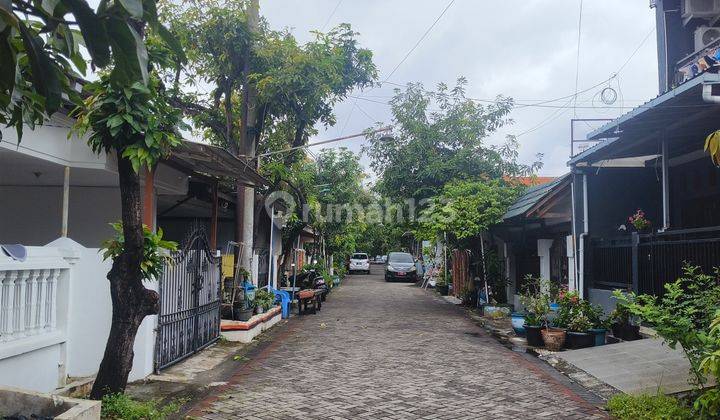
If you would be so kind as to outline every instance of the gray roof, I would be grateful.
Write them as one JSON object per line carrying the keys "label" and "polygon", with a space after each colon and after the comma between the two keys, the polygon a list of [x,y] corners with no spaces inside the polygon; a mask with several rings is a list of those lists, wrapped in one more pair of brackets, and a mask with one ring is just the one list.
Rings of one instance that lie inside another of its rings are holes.
{"label": "gray roof", "polygon": [[526,190],[524,194],[519,197],[508,209],[501,219],[504,221],[516,217],[524,215],[528,211],[558,186],[571,175],[569,174],[565,174],[548,183],[531,187]]}

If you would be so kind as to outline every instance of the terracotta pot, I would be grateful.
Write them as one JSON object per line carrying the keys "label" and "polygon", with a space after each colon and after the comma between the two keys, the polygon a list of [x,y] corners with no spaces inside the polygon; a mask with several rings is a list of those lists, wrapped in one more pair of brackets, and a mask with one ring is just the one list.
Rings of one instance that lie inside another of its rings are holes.
{"label": "terracotta pot", "polygon": [[550,329],[543,329],[541,332],[545,346],[548,350],[553,351],[560,351],[565,341],[566,336],[566,332],[564,330]]}

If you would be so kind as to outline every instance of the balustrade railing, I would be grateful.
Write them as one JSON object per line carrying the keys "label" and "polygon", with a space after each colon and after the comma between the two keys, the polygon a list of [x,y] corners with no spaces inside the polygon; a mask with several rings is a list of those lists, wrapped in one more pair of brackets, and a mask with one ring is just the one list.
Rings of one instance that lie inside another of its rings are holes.
{"label": "balustrade railing", "polygon": [[53,331],[57,328],[57,299],[58,281],[64,268],[44,268],[37,269],[0,270],[0,343],[43,334]]}

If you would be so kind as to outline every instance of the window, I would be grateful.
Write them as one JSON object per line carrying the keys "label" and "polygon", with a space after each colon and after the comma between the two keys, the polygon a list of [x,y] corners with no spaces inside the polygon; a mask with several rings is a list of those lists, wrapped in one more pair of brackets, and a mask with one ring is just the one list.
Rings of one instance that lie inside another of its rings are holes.
{"label": "window", "polygon": [[352,255],[351,259],[358,260],[367,260],[368,258],[367,254],[364,254],[358,253]]}
{"label": "window", "polygon": [[413,256],[408,253],[391,253],[389,256],[389,262],[398,263],[413,263],[414,261]]}

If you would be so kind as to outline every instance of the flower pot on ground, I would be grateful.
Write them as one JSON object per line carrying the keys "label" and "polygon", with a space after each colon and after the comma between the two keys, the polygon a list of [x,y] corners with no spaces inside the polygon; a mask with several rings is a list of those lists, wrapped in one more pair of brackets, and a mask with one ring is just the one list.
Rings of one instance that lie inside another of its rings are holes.
{"label": "flower pot on ground", "polygon": [[255,308],[251,306],[249,307],[245,307],[242,305],[240,305],[235,308],[234,313],[234,319],[245,322],[249,320],[254,314]]}
{"label": "flower pot on ground", "polygon": [[526,332],[524,327],[525,321],[525,315],[518,313],[511,313],[511,323],[514,331],[516,335],[520,336],[524,336]]}
{"label": "flower pot on ground", "polygon": [[436,286],[436,290],[443,296],[447,296],[449,293],[449,285],[447,284],[437,284]]}
{"label": "flower pot on ground", "polygon": [[606,344],[606,334],[607,330],[604,328],[593,328],[588,331],[588,332],[592,334],[594,339],[594,346],[601,346]]}
{"label": "flower pot on ground", "polygon": [[544,343],[541,331],[543,327],[539,325],[529,325],[525,324],[524,328],[528,345],[534,347],[543,347]]}
{"label": "flower pot on ground", "polygon": [[588,332],[592,325],[591,321],[582,310],[583,306],[579,306],[576,310],[572,311],[573,317],[568,324],[568,330],[566,338],[566,346],[571,349],[576,349],[590,347],[594,346],[595,336]]}
{"label": "flower pot on ground", "polygon": [[579,349],[583,348],[592,347],[595,345],[595,335],[591,333],[587,332],[578,332],[568,331],[566,337],[566,344],[567,348],[572,349]]}
{"label": "flower pot on ground", "polygon": [[633,341],[642,338],[639,332],[640,326],[628,324],[616,323],[612,325],[613,336],[622,340],[627,341]]}
{"label": "flower pot on ground", "polygon": [[545,346],[548,350],[557,352],[561,350],[566,338],[566,332],[563,330],[548,327],[541,330],[542,338],[544,342]]}

